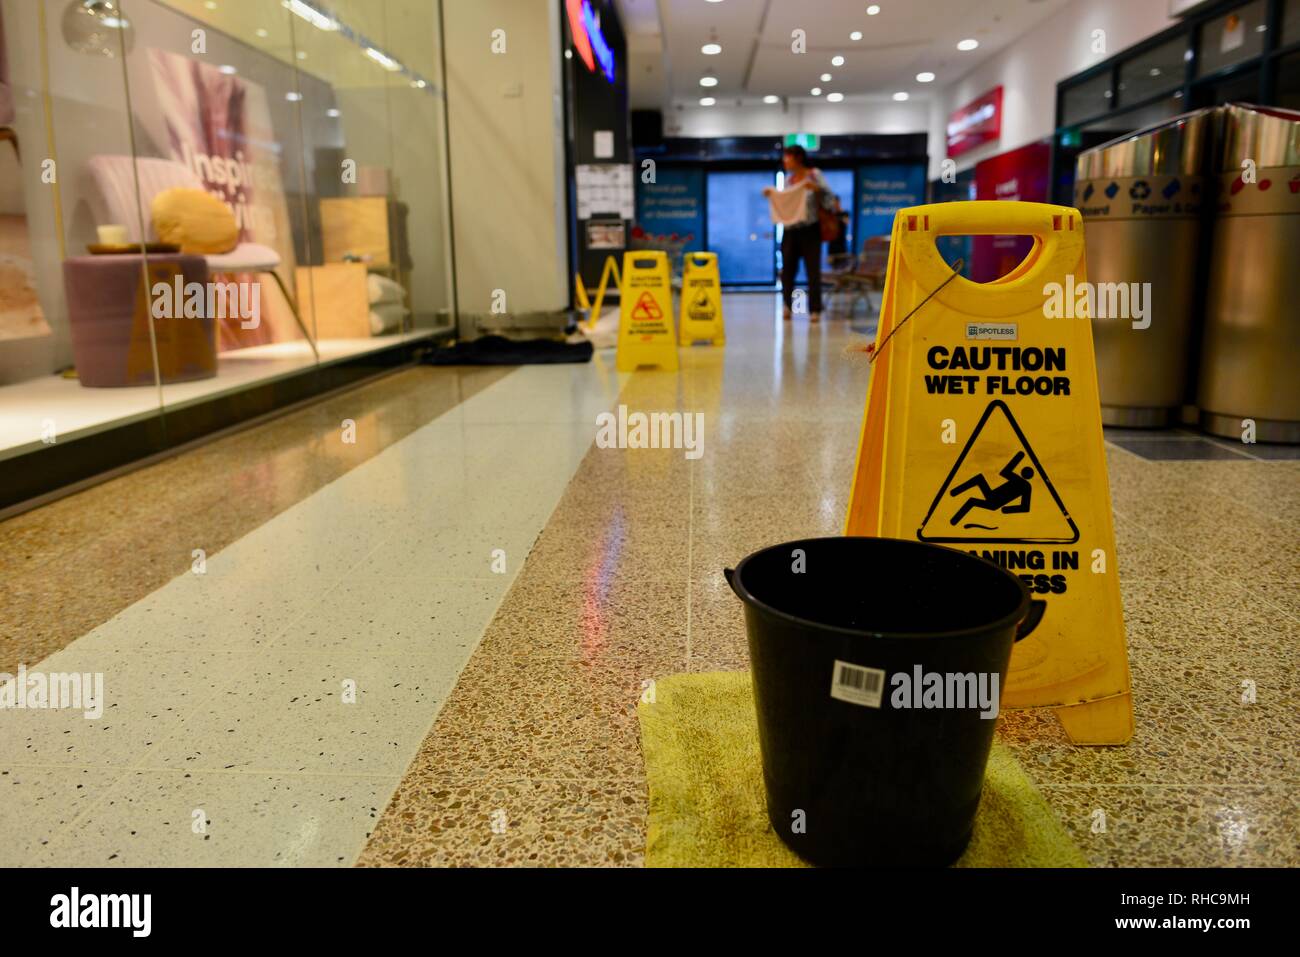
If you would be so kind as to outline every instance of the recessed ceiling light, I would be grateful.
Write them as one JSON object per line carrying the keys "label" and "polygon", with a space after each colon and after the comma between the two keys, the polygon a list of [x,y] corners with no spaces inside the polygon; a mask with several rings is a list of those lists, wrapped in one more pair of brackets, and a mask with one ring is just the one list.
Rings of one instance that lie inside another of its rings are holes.
{"label": "recessed ceiling light", "polygon": [[856,42],[862,40],[863,34],[859,31],[853,31],[850,35],[850,40]]}
{"label": "recessed ceiling light", "polygon": [[827,95],[827,100],[830,102],[840,102],[844,99],[844,95],[838,92],[834,92]]}
{"label": "recessed ceiling light", "polygon": [[386,70],[390,72],[396,72],[402,70],[402,64],[376,48],[367,46],[364,50],[365,55],[381,66]]}
{"label": "recessed ceiling light", "polygon": [[838,67],[842,66],[845,61],[844,57],[841,55],[837,55],[832,58],[831,62],[833,66]]}
{"label": "recessed ceiling light", "polygon": [[816,97],[822,95],[822,89],[819,87],[813,87],[810,92],[812,96]]}
{"label": "recessed ceiling light", "polygon": [[896,101],[905,101],[909,99],[909,93],[902,91],[893,94],[893,99]]}
{"label": "recessed ceiling light", "polygon": [[336,108],[331,108],[326,110],[326,116],[333,118],[337,118],[341,116],[341,112]]}
{"label": "recessed ceiling light", "polygon": [[767,95],[763,97],[763,102],[766,104],[774,104],[779,103],[780,99],[777,95]]}
{"label": "recessed ceiling light", "polygon": [[421,78],[410,81],[410,87],[417,89],[425,89],[428,82]]}
{"label": "recessed ceiling light", "polygon": [[339,25],[336,20],[300,0],[282,0],[282,5],[296,15],[310,23],[317,28],[329,32],[333,32],[339,30]]}
{"label": "recessed ceiling light", "polygon": [[224,64],[218,67],[219,72],[226,75],[233,75],[237,73],[237,68],[232,65]]}
{"label": "recessed ceiling light", "polygon": [[873,4],[867,7],[866,11],[867,15],[872,16],[879,14],[881,9],[879,5]]}
{"label": "recessed ceiling light", "polygon": [[207,0],[204,4],[205,8],[209,10],[213,10],[217,9],[218,5],[214,0]]}
{"label": "recessed ceiling light", "polygon": [[299,60],[305,60],[307,57],[307,52],[300,50],[296,52],[296,58]]}
{"label": "recessed ceiling light", "polygon": [[961,51],[970,51],[975,49],[979,46],[979,42],[971,38],[960,40],[956,48]]}
{"label": "recessed ceiling light", "polygon": [[703,87],[713,87],[718,85],[718,79],[713,76],[702,76],[699,81],[699,85]]}
{"label": "recessed ceiling light", "polygon": [[830,82],[832,79],[832,75],[829,73],[824,73],[820,75],[820,80],[823,82]]}
{"label": "recessed ceiling light", "polygon": [[935,77],[934,73],[925,70],[924,72],[918,73],[915,78],[917,82],[924,83],[928,83],[934,81]]}
{"label": "recessed ceiling light", "polygon": [[290,91],[285,93],[285,99],[290,102],[302,101],[302,94],[296,91]]}
{"label": "recessed ceiling light", "polygon": [[711,42],[702,46],[701,51],[704,55],[716,55],[721,53],[722,49],[721,45],[715,42]]}
{"label": "recessed ceiling light", "polygon": [[269,32],[264,28],[258,28],[255,32],[256,36],[260,38],[265,38],[269,36]]}
{"label": "recessed ceiling light", "polygon": [[708,107],[715,105],[716,101],[714,97],[709,97],[708,96],[700,98],[699,103],[701,106]]}

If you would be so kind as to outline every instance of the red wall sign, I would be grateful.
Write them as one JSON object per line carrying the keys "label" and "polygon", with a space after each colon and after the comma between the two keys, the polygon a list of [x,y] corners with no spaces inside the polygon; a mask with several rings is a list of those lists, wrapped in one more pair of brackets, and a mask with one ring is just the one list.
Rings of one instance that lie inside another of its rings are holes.
{"label": "red wall sign", "polygon": [[955,157],[985,143],[999,139],[1001,130],[1003,87],[998,86],[950,114],[947,126],[947,156]]}
{"label": "red wall sign", "polygon": [[[1050,143],[1042,140],[979,162],[975,167],[976,199],[981,200],[1047,202],[1050,171]],[[1032,237],[1012,235],[974,236],[970,278],[977,282],[990,282],[1008,273],[1027,256],[1033,244]]]}

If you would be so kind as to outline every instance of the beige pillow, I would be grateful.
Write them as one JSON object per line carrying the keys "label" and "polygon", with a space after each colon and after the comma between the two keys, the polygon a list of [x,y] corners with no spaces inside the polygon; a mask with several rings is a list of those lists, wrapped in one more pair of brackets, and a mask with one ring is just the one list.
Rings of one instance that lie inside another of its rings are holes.
{"label": "beige pillow", "polygon": [[180,245],[182,252],[200,254],[224,253],[234,249],[238,241],[238,226],[233,213],[225,202],[201,189],[174,187],[158,193],[151,204],[151,215],[155,231],[160,241]]}

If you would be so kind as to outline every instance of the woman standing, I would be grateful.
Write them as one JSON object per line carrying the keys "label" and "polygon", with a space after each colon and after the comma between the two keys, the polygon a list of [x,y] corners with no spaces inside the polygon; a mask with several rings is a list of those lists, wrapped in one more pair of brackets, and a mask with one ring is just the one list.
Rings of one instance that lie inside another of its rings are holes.
{"label": "woman standing", "polygon": [[809,293],[810,322],[819,322],[822,308],[821,293],[821,254],[822,238],[818,212],[829,194],[826,181],[820,170],[809,166],[806,151],[802,146],[786,146],[781,156],[786,176],[784,190],[778,191],[770,187],[763,189],[771,204],[773,221],[783,226],[781,283],[784,307],[783,319],[791,320],[794,286],[800,260],[804,263]]}

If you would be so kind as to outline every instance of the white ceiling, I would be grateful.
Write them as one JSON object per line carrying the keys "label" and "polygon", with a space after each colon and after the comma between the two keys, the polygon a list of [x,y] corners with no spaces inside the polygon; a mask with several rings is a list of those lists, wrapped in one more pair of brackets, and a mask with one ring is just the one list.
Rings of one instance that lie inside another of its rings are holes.
{"label": "white ceiling", "polygon": [[[678,104],[696,104],[701,96],[713,95],[721,102],[775,95],[794,100],[812,100],[812,87],[849,96],[903,92],[924,98],[929,88],[951,84],[1071,0],[879,0],[880,13],[869,17],[865,0],[617,0],[629,41],[631,100],[635,108],[664,108]],[[798,28],[806,32],[807,53],[792,53],[792,31]],[[956,50],[957,42],[966,38],[978,39],[980,46],[970,53]],[[712,39],[722,45],[722,54],[705,56],[700,48]],[[698,85],[701,75],[715,74],[720,83],[709,90]],[[923,70],[937,74],[933,84],[919,84],[914,76]],[[843,67],[833,67],[830,58],[838,53],[846,58]],[[849,39],[855,29],[864,35],[860,42]],[[819,80],[824,72],[833,75],[830,82]]]}

